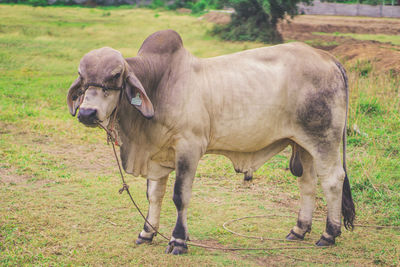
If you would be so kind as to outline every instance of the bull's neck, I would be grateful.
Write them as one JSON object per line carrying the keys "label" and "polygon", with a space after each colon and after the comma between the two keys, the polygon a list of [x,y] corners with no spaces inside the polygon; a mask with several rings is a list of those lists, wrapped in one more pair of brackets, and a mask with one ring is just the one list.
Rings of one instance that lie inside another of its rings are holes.
{"label": "bull's neck", "polygon": [[126,140],[122,140],[130,142],[135,141],[139,139],[143,142],[143,138],[141,135],[145,132],[144,130],[148,127],[149,121],[148,119],[144,118],[142,114],[133,106],[129,102],[125,94],[121,99],[120,103],[118,108],[117,119],[119,126],[119,130],[122,131],[122,137]]}
{"label": "bull's neck", "polygon": [[[152,54],[139,55],[136,57],[125,59],[129,65],[130,69],[142,84],[156,111],[157,108],[157,104],[155,99],[156,91],[163,76],[168,67],[168,58],[162,55]],[[122,97],[120,105],[121,107],[118,113],[119,121],[122,130],[130,139],[134,137],[139,139],[139,135],[143,135],[146,130],[152,122],[145,118],[143,116],[140,112],[129,103],[126,97]],[[156,116],[150,120],[156,120],[158,116]],[[131,142],[135,142],[137,140],[130,140]],[[146,137],[141,137],[142,141]]]}
{"label": "bull's neck", "polygon": [[147,148],[149,142],[147,134],[150,121],[144,118],[137,109],[130,104],[125,94],[121,99],[118,109],[117,118],[118,128],[117,128],[121,143],[120,154],[122,166],[126,172],[131,173],[137,176],[144,173],[142,170],[143,166],[147,166],[147,161],[148,163],[150,153],[147,151],[143,151],[143,148]]}
{"label": "bull's neck", "polygon": [[142,174],[147,172],[141,169],[146,167],[150,157],[160,149],[168,139],[168,135],[163,133],[169,132],[161,122],[164,115],[159,113],[162,108],[160,101],[164,98],[158,96],[163,94],[164,86],[161,86],[164,75],[170,73],[170,69],[176,62],[175,66],[179,65],[181,58],[191,54],[182,49],[173,55],[168,56],[164,54],[140,54],[136,57],[126,59],[130,69],[141,82],[154,107],[155,115],[152,119],[148,120],[130,103],[125,94],[121,98],[117,115],[122,142],[121,151],[121,158],[125,170],[134,173],[134,175]]}
{"label": "bull's neck", "polygon": [[127,133],[134,131],[138,134],[143,134],[143,130],[147,130],[149,126],[156,124],[161,115],[158,112],[160,97],[156,97],[163,93],[164,87],[160,85],[165,74],[170,74],[170,69],[175,63],[175,68],[180,65],[180,63],[186,56],[190,56],[189,52],[183,48],[171,54],[139,53],[137,57],[127,58],[126,61],[129,65],[130,71],[132,71],[142,84],[153,105],[155,112],[155,116],[149,120],[143,117],[138,110],[129,103],[126,97],[123,97],[121,103],[121,108],[119,113],[121,130]]}
{"label": "bull's neck", "polygon": [[150,54],[152,55],[144,55],[126,59],[132,70],[136,76],[140,81],[145,89],[147,94],[151,97],[156,89],[157,89],[158,85],[168,66],[168,59],[160,55],[156,55]]}

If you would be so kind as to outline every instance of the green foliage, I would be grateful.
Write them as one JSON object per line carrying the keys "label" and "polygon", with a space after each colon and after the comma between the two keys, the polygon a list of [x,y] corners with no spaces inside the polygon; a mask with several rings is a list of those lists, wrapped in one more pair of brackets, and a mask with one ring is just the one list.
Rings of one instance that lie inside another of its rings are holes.
{"label": "green foliage", "polygon": [[191,7],[192,13],[199,13],[205,10],[208,6],[208,2],[211,2],[206,0],[201,0],[196,2],[195,2],[192,7],[192,9]]}
{"label": "green foliage", "polygon": [[241,41],[245,40],[256,41],[260,41],[266,43],[277,43],[282,42],[282,38],[277,29],[277,25],[278,21],[284,18],[285,14],[292,16],[296,15],[298,11],[296,6],[300,2],[305,2],[309,4],[310,0],[303,0],[305,1],[295,0],[288,1],[280,0],[226,0],[226,5],[233,7],[236,11],[231,15],[232,19],[229,25],[223,26],[216,26],[213,31],[214,34],[219,34],[224,40],[237,40]]}
{"label": "green foliage", "polygon": [[152,0],[151,4],[148,6],[151,8],[156,8],[165,7],[165,2],[162,0]]}
{"label": "green foliage", "polygon": [[35,6],[45,6],[49,5],[47,0],[5,0],[4,3],[21,4],[25,4]]}
{"label": "green foliage", "polygon": [[[133,7],[135,5],[128,5],[124,3],[121,3],[117,1],[112,5],[106,4],[105,0],[88,0],[86,1],[82,4],[77,4],[72,1],[74,0],[57,0],[51,3],[51,4],[46,0],[0,0],[0,2],[12,4],[19,4],[35,6],[81,6],[88,7],[119,8],[128,9]],[[154,0],[158,2],[163,0]]]}
{"label": "green foliage", "polygon": [[361,61],[357,61],[355,65],[351,67],[351,71],[358,73],[360,76],[364,77],[368,77],[368,76],[371,72],[373,68],[371,62],[368,60],[365,60]]}
{"label": "green foliage", "polygon": [[[185,8],[190,9],[192,14],[198,14],[211,9],[219,9],[223,8],[223,4],[222,4],[221,0],[176,0],[171,4],[167,5],[167,8],[173,10],[180,8]],[[154,0],[152,1],[156,1],[158,0]]]}
{"label": "green foliage", "polygon": [[374,98],[365,99],[365,98],[360,101],[359,104],[359,111],[363,113],[370,116],[375,115],[377,115],[381,113],[381,107],[376,97],[372,97]]}
{"label": "green foliage", "polygon": [[385,43],[385,42],[394,44],[395,45],[400,45],[400,35],[396,35],[376,34],[367,34],[347,33],[341,33],[337,32],[333,33],[315,32],[311,33],[315,35],[330,36],[337,36],[348,37],[353,38],[359,40],[372,40],[380,42]]}

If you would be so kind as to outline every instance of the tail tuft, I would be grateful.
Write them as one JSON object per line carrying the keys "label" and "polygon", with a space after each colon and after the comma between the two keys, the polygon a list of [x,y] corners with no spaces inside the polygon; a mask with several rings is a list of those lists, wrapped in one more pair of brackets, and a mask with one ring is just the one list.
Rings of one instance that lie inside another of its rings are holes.
{"label": "tail tuft", "polygon": [[346,172],[343,185],[342,202],[342,209],[343,221],[344,225],[347,230],[353,230],[354,228],[354,221],[356,213],[355,212],[355,208],[354,203],[352,197],[350,185],[349,180]]}

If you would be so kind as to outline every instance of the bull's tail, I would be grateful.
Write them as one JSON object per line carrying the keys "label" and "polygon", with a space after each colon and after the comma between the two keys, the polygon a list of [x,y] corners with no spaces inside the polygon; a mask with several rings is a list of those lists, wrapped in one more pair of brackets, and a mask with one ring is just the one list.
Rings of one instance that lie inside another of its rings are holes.
{"label": "bull's tail", "polygon": [[342,198],[342,209],[343,221],[345,228],[353,230],[354,226],[353,222],[355,218],[355,208],[354,203],[352,197],[350,185],[346,169],[346,149],[347,135],[346,131],[347,127],[347,118],[349,98],[348,85],[348,80],[346,72],[343,66],[337,61],[336,64],[342,74],[344,80],[346,95],[346,115],[345,124],[343,132],[343,167],[345,172],[345,176],[343,185]]}
{"label": "bull's tail", "polygon": [[343,222],[346,229],[348,229],[353,230],[354,226],[353,221],[354,223],[355,215],[355,208],[352,197],[350,185],[346,170],[345,171],[345,177],[343,185],[342,200],[342,208]]}

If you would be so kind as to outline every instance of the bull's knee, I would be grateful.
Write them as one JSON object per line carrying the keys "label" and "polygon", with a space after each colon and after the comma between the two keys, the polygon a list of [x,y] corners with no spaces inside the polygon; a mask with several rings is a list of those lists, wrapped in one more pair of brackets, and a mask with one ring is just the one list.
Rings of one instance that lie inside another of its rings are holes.
{"label": "bull's knee", "polygon": [[[321,176],[321,185],[325,194],[328,207],[328,212],[340,213],[340,209],[341,199],[345,174],[343,167],[339,167],[334,169],[331,174],[327,175]],[[335,216],[330,216],[333,220],[337,220],[338,214],[333,215]]]}
{"label": "bull's knee", "polygon": [[336,175],[336,176],[329,179],[326,179],[321,182],[321,185],[323,189],[325,194],[327,194],[327,198],[328,196],[328,194],[341,194],[342,192],[343,183],[345,174],[344,175],[344,171],[343,174]]}

